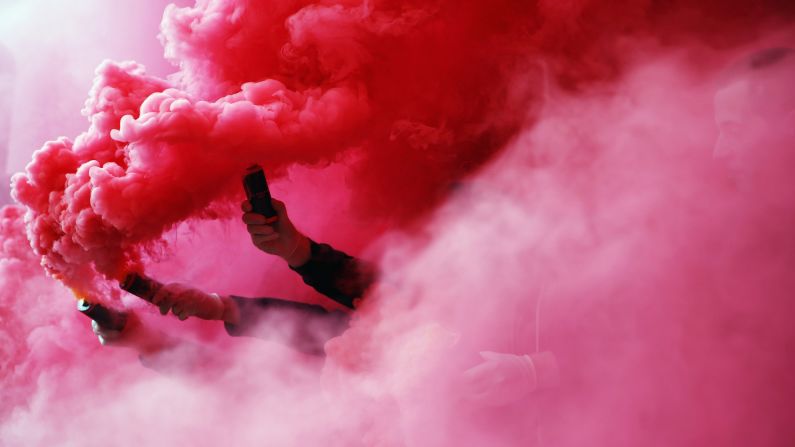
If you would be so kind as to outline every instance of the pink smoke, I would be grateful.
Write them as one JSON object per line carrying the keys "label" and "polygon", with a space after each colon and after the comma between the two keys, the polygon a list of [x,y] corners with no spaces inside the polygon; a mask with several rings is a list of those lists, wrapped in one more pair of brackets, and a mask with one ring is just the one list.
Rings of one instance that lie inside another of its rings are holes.
{"label": "pink smoke", "polygon": [[[122,444],[351,445],[789,445],[792,439],[790,298],[795,287],[789,273],[795,253],[790,229],[795,209],[788,176],[792,135],[774,132],[747,185],[732,184],[711,154],[715,138],[712,99],[719,73],[732,59],[760,47],[793,44],[792,7],[776,3],[700,2],[647,3],[469,1],[277,2],[199,0],[194,7],[167,7],[160,33],[166,56],[179,70],[165,79],[147,74],[139,63],[101,64],[84,110],[91,127],[73,140],[62,138],[45,143],[13,185],[20,205],[3,209],[1,250],[4,357],[0,379],[9,393],[2,402],[0,439],[12,445],[90,445],[113,439]],[[252,162],[263,163],[297,225],[311,236],[357,254],[379,254],[383,279],[355,315],[351,330],[329,343],[324,365],[267,342],[226,339],[217,325],[159,317],[137,300],[119,293],[112,282],[124,269],[143,268],[163,279],[188,281],[207,290],[318,301],[291,272],[254,251],[237,221],[241,171]],[[480,407],[464,400],[458,377],[486,350],[518,354],[552,350],[560,360],[561,386],[501,407]],[[68,291],[42,274],[39,260],[49,274],[90,297],[137,311],[145,325],[194,344],[163,355],[179,372],[170,376],[143,368],[132,351],[95,346],[85,318],[74,313]],[[195,344],[223,363],[222,369],[190,367]]]}

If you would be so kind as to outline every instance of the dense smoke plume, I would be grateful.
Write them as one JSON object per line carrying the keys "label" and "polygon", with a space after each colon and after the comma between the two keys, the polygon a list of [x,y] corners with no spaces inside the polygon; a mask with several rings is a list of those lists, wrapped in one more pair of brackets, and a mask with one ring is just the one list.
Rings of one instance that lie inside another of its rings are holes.
{"label": "dense smoke plume", "polygon": [[[159,37],[175,72],[165,77],[150,75],[138,62],[102,62],[83,110],[90,126],[83,134],[46,141],[12,183],[19,205],[2,209],[0,258],[4,352],[0,381],[8,392],[0,403],[0,440],[10,445],[95,445],[111,439],[120,444],[413,446],[484,445],[790,445],[795,437],[787,417],[792,414],[791,309],[795,200],[788,175],[794,136],[774,126],[741,177],[714,158],[713,96],[732,61],[759,48],[794,46],[793,7],[786,2],[630,1],[610,5],[595,1],[197,1],[196,6],[166,7]],[[350,330],[329,343],[323,363],[259,340],[228,339],[215,324],[161,317],[114,287],[119,275],[134,268],[222,293],[277,296],[318,302],[285,267],[254,251],[237,221],[241,172],[253,162],[261,163],[297,225],[310,236],[379,262],[382,279],[356,312]],[[467,400],[461,374],[482,360],[482,350],[521,355],[550,350],[559,359],[560,387],[530,394],[508,405],[487,408]],[[95,346],[85,318],[75,314],[68,290],[44,275],[39,265],[78,294],[139,313],[143,325],[187,342],[163,353],[149,370],[127,349]],[[776,97],[794,94],[786,83]]]}

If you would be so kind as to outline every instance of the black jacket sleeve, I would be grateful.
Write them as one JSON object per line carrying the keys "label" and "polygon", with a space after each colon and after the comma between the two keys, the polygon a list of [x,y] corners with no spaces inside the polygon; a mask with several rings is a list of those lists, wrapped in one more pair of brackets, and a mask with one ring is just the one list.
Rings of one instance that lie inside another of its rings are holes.
{"label": "black jacket sleeve", "polygon": [[301,275],[304,282],[322,294],[347,307],[353,309],[355,300],[362,297],[365,292],[375,279],[374,269],[367,263],[335,249],[327,244],[317,243],[310,240],[310,248],[311,252],[310,259],[303,265],[292,269]]}
{"label": "black jacket sleeve", "polygon": [[[231,336],[250,336],[270,340],[288,345],[295,349],[308,354],[323,355],[325,342],[347,330],[350,317],[348,313],[340,311],[329,311],[321,306],[295,302],[273,298],[247,298],[231,296],[239,307],[240,321],[236,324],[225,323],[225,328]],[[355,300],[362,297],[375,278],[374,269],[368,264],[333,248],[326,244],[320,244],[310,240],[310,259],[303,265],[292,269],[301,275],[303,281],[314,289],[346,307],[353,309]]]}
{"label": "black jacket sleeve", "polygon": [[238,306],[240,319],[237,324],[225,323],[225,329],[231,336],[247,336],[259,338],[287,345],[303,353],[314,355],[324,355],[324,343],[330,339],[339,335],[347,329],[350,317],[345,311],[329,311],[320,306],[272,298],[248,298],[231,296]]}

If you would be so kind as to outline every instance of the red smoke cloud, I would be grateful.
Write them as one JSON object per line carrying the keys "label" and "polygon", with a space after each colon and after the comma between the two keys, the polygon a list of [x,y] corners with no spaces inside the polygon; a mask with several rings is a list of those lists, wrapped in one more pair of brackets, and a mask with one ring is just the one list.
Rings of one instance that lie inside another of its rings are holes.
{"label": "red smoke cloud", "polygon": [[[673,6],[657,15],[641,3],[616,11],[591,3],[519,5],[514,2],[479,3],[417,2],[334,3],[326,4],[205,1],[188,8],[169,7],[165,12],[161,35],[167,57],[181,69],[169,82],[146,75],[143,68],[132,63],[105,63],[100,67],[84,111],[92,126],[75,140],[49,143],[35,155],[26,175],[14,180],[17,199],[30,208],[30,238],[48,270],[76,289],[96,295],[96,280],[85,273],[90,262],[103,277],[112,279],[137,266],[141,251],[181,220],[227,214],[216,206],[229,201],[239,172],[249,163],[262,162],[278,177],[289,164],[331,162],[351,147],[365,147],[364,184],[354,184],[359,189],[378,189],[362,207],[403,218],[434,203],[448,183],[480,165],[519,129],[538,89],[531,86],[518,93],[509,90],[511,78],[541,59],[552,74],[569,86],[610,79],[620,71],[621,61],[614,48],[624,39],[682,32],[677,21],[684,12]],[[404,188],[405,180],[393,174],[395,165],[414,169],[414,188]],[[702,28],[693,34],[713,38],[715,30]],[[763,7],[751,15],[766,20]]]}
{"label": "red smoke cloud", "polygon": [[[361,247],[377,239],[385,278],[360,311],[350,331],[330,344],[321,393],[310,369],[274,348],[236,348],[238,365],[223,381],[193,387],[195,402],[230,410],[200,412],[197,420],[222,419],[244,444],[316,445],[336,436],[340,445],[523,445],[540,440],[541,445],[787,445],[791,403],[778,392],[792,386],[786,352],[791,335],[784,318],[793,286],[787,272],[795,254],[787,228],[795,209],[779,166],[766,161],[751,187],[732,189],[710,156],[714,137],[711,103],[717,73],[734,57],[758,46],[792,44],[792,5],[780,2],[627,2],[609,5],[595,1],[471,1],[279,2],[199,0],[194,7],[165,9],[161,36],[166,56],[179,70],[160,80],[133,62],[101,64],[84,110],[91,127],[74,140],[48,141],[14,182],[15,198],[24,205],[27,237],[50,274],[95,299],[116,300],[111,281],[124,269],[147,267],[165,252],[209,261],[248,243],[233,233],[234,246],[203,241],[176,243],[180,223],[236,217],[242,170],[253,162],[263,163],[295,218],[335,245]],[[510,407],[484,409],[462,402],[455,378],[485,350],[522,354],[549,349],[560,358],[562,388],[553,395],[535,395]],[[142,371],[134,358],[113,354],[125,367],[124,377],[86,371],[122,396],[110,404],[100,393],[84,398],[105,411],[98,415],[76,411],[78,421],[98,420],[124,431],[126,408],[139,416],[159,402],[178,401],[189,393],[183,381],[174,388]],[[24,285],[43,281],[32,267],[36,260],[23,248],[21,207],[4,209],[4,259],[5,310],[33,295]],[[39,403],[54,395],[69,408],[80,408],[80,387],[63,385],[74,394],[43,389],[0,433],[12,439],[31,439],[27,429],[39,422],[55,427],[65,414]],[[32,319],[10,311],[11,365],[26,365],[38,374],[88,354],[76,349],[35,362],[23,355],[23,335],[38,324]],[[145,440],[175,439],[170,427],[188,424],[181,415],[158,415]],[[3,380],[20,391],[6,406],[17,408],[33,390],[5,370]],[[69,320],[47,327],[46,334],[72,333],[86,341],[88,330]],[[185,435],[203,442],[223,442],[229,434],[197,430]],[[249,415],[287,419],[283,426],[259,425]],[[271,271],[275,289],[294,290],[282,273]],[[788,148],[793,141],[781,134],[770,146]],[[295,165],[330,166],[328,176]],[[64,428],[70,441],[95,438]],[[283,360],[300,371],[283,372],[273,359]],[[310,428],[303,424],[306,414],[323,414]],[[244,275],[231,273],[219,282],[230,284]],[[261,288],[246,284],[244,293],[259,293]],[[115,367],[97,359],[101,372]],[[241,254],[239,263],[261,259]],[[149,385],[159,392],[144,400]],[[68,377],[79,383],[78,367]],[[209,333],[208,325],[188,328]],[[32,445],[56,441],[43,437]]]}

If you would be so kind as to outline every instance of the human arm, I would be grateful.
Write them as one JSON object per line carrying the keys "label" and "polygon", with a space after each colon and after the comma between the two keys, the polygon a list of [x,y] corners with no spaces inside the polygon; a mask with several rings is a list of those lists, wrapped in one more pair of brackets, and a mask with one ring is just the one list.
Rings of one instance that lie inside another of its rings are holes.
{"label": "human arm", "polygon": [[227,333],[233,336],[249,336],[282,343],[307,354],[322,355],[325,342],[343,332],[347,327],[350,316],[346,312],[329,311],[320,306],[283,300],[274,298],[249,298],[209,294],[179,283],[171,283],[163,286],[152,299],[152,303],[159,307],[163,315],[170,311],[181,320],[192,316],[203,319],[223,321]]}
{"label": "human arm", "polygon": [[243,220],[255,246],[264,252],[281,257],[287,262],[291,269],[297,272],[305,283],[324,295],[349,308],[355,308],[355,300],[361,298],[375,279],[376,273],[372,265],[360,259],[353,257],[326,244],[315,242],[298,231],[290,220],[283,202],[273,199],[272,203],[277,213],[277,217],[269,218],[251,212],[251,204],[247,201],[242,202]]}
{"label": "human arm", "polygon": [[254,337],[283,344],[303,353],[313,355],[325,355],[324,346],[327,341],[341,334],[348,328],[350,317],[348,313],[340,311],[330,311],[318,305],[295,302],[274,298],[249,298],[232,296],[228,298],[235,302],[239,310],[240,317],[235,323],[225,322],[224,326],[229,335]]}
{"label": "human arm", "polygon": [[355,307],[355,301],[363,296],[376,277],[375,270],[371,265],[334,248],[327,244],[317,243],[310,240],[310,256],[305,263],[297,267],[290,268],[300,274],[303,281],[320,293],[351,309]]}

